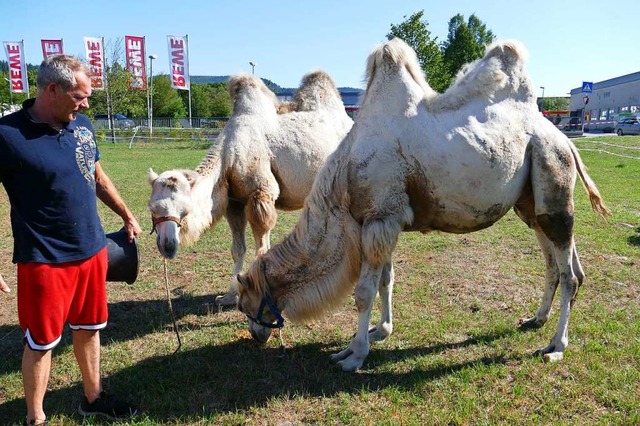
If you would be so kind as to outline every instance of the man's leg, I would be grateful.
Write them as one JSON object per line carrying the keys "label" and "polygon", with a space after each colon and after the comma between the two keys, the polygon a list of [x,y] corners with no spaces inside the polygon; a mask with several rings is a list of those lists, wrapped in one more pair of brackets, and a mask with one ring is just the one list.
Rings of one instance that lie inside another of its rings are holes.
{"label": "man's leg", "polygon": [[31,350],[25,343],[22,361],[23,384],[27,409],[27,422],[35,419],[37,424],[45,421],[46,417],[43,407],[43,402],[50,374],[51,364],[51,350],[43,351],[37,351]]}
{"label": "man's leg", "polygon": [[102,390],[100,372],[100,342],[99,331],[87,330],[75,330],[73,333],[73,344],[75,356],[82,374],[83,388],[85,396],[90,403],[99,397]]}

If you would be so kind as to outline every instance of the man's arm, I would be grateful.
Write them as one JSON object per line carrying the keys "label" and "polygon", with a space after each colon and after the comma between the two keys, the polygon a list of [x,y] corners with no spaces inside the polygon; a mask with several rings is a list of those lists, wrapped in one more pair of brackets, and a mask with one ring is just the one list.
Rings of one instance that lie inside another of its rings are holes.
{"label": "man's arm", "polygon": [[110,179],[103,170],[99,161],[95,163],[95,170],[96,190],[97,196],[102,202],[123,219],[125,229],[128,235],[129,241],[133,241],[134,238],[140,235],[142,231],[136,219],[128,208]]}

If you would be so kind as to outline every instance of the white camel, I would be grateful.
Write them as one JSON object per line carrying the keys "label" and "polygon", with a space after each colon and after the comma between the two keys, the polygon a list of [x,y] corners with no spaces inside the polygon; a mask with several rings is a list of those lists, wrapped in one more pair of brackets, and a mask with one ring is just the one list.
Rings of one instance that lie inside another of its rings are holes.
{"label": "white camel", "polygon": [[[560,360],[568,343],[569,313],[584,275],[573,240],[573,194],[577,171],[586,189],[594,210],[603,215],[610,214],[586,170],[574,145],[537,111],[534,90],[523,65],[524,48],[517,42],[501,42],[489,47],[484,58],[465,67],[449,90],[440,96],[427,85],[413,50],[397,37],[373,51],[367,62],[368,86],[353,128],[319,173],[295,229],[288,237],[252,263],[246,275],[240,275],[239,309],[248,316],[251,335],[264,343],[274,327],[283,326],[282,313],[295,322],[320,317],[329,308],[341,303],[353,290],[359,315],[356,334],[346,349],[331,356],[346,372],[360,368],[368,353],[370,342],[384,339],[392,333],[392,291],[394,279],[392,256],[401,231],[466,233],[487,228],[512,209],[536,234],[546,262],[546,285],[540,308],[523,326],[541,327],[548,319],[557,284],[562,288],[558,328],[549,345],[538,351],[549,360]],[[381,320],[370,330],[369,323],[376,292],[381,296]]]}
{"label": "white camel", "polygon": [[149,168],[149,176],[152,192],[148,206],[151,212],[159,251],[166,258],[174,258],[180,245],[188,245],[195,242],[203,232],[216,224],[224,214],[231,229],[234,266],[232,281],[227,293],[215,299],[221,305],[235,305],[237,301],[236,275],[241,271],[246,251],[245,230],[247,221],[252,229],[258,255],[266,252],[270,245],[270,231],[276,224],[277,210],[299,210],[312,186],[315,175],[354,123],[346,113],[340,96],[331,77],[322,71],[306,74],[292,102],[281,103],[259,78],[245,74],[231,76],[228,85],[233,104],[233,113],[222,132],[196,170],[170,170],[159,175]]}

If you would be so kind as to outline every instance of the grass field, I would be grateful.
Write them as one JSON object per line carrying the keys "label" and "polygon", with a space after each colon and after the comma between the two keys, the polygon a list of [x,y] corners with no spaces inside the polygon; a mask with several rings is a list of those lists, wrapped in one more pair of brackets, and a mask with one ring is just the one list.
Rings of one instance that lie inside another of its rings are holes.
{"label": "grass field", "polygon": [[[538,307],[544,284],[544,266],[534,235],[512,212],[491,228],[467,235],[403,233],[395,255],[396,276],[394,333],[385,341],[374,345],[361,371],[346,374],[329,360],[329,355],[344,348],[355,331],[356,312],[352,298],[322,321],[305,325],[286,324],[280,339],[274,337],[263,349],[250,340],[245,317],[231,308],[218,313],[213,298],[227,290],[231,276],[230,232],[225,221],[203,235],[199,243],[179,251],[177,259],[168,263],[168,280],[183,347],[173,355],[177,345],[165,292],[163,262],[156,249],[146,205],[150,192],[146,171],[151,166],[158,172],[173,168],[195,168],[208,147],[198,143],[169,143],[101,144],[102,164],[145,229],[140,239],[141,267],[136,284],[109,283],[110,323],[102,335],[104,384],[113,392],[140,405],[144,413],[131,425],[176,425],[239,424],[272,425],[327,424],[385,425],[478,424],[532,425],[547,424],[640,424],[640,137],[603,137],[573,139],[614,216],[606,222],[592,212],[580,182],[576,188],[576,241],[587,277],[572,311],[569,331],[570,345],[560,363],[545,363],[532,352],[548,343],[557,326],[557,300],[550,321],[539,331],[521,332],[517,320],[532,315]],[[0,297],[0,425],[21,423],[25,410],[21,380],[22,333],[17,324],[15,281],[8,202],[4,190],[0,191],[0,270],[15,291]],[[75,412],[81,389],[68,329],[56,350],[45,407],[52,425],[101,424],[96,420],[83,421]],[[297,212],[281,214],[271,240],[278,241],[295,226]],[[120,220],[101,205],[101,214],[106,232],[120,229]],[[248,235],[250,253],[254,244]]]}

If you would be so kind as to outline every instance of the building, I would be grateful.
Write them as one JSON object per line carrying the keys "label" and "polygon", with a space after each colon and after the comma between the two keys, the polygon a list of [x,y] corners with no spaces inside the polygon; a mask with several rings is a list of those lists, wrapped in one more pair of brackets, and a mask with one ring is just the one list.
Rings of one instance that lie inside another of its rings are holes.
{"label": "building", "polygon": [[570,111],[572,116],[584,118],[584,131],[601,130],[607,132],[612,132],[618,119],[635,114],[640,114],[640,71],[630,74],[594,83],[593,84],[591,93],[584,93],[582,87],[572,89],[570,93]]}
{"label": "building", "polygon": [[[355,88],[345,87],[340,87],[338,89],[347,113],[353,118],[357,112],[359,108],[361,97],[365,90]],[[279,100],[284,102],[292,100],[297,89],[295,88],[282,88],[276,92],[276,95]]]}

